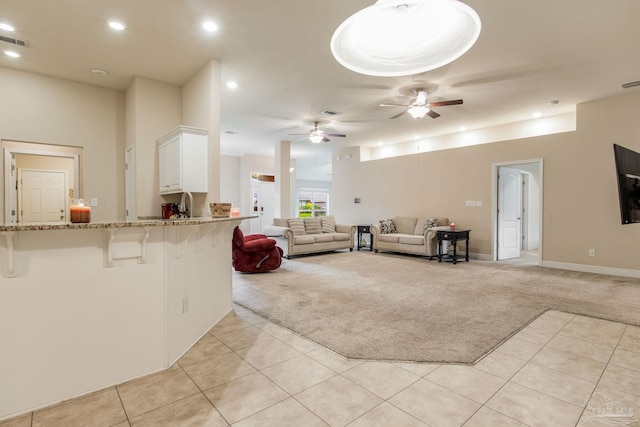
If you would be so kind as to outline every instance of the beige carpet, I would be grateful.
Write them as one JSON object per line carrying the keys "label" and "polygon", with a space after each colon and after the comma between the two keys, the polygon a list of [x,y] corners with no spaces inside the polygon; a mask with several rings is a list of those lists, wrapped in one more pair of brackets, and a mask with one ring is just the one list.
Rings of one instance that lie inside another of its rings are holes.
{"label": "beige carpet", "polygon": [[270,273],[254,275],[233,273],[233,294],[235,302],[348,358],[441,362],[473,363],[545,311],[551,309],[586,315],[640,326],[640,279],[606,276],[527,266],[512,266],[478,261],[453,265],[411,256],[365,252],[346,253],[342,252],[283,260],[282,268]]}

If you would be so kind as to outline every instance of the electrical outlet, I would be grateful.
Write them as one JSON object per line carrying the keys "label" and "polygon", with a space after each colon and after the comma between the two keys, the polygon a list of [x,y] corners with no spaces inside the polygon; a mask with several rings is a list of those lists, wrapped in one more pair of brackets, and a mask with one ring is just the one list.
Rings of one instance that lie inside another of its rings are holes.
{"label": "electrical outlet", "polygon": [[596,255],[596,250],[594,249],[589,249],[589,256],[591,257],[595,257]]}
{"label": "electrical outlet", "polygon": [[91,198],[90,203],[92,207],[97,207],[98,205],[98,198]]}

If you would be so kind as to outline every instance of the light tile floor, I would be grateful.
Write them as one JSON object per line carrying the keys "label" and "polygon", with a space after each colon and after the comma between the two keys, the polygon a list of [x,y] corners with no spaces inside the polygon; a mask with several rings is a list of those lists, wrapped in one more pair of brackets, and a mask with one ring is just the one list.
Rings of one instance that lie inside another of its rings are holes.
{"label": "light tile floor", "polygon": [[1,427],[46,426],[273,426],[463,426],[467,427],[490,426],[640,426],[640,327],[632,326],[554,311],[548,311],[473,366],[347,360],[236,305],[232,311],[171,368],[165,371],[0,423]]}

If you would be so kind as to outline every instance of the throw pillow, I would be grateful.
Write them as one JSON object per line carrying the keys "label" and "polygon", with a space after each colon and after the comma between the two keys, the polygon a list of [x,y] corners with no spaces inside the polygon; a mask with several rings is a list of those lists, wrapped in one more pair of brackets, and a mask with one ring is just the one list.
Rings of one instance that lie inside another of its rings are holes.
{"label": "throw pillow", "polygon": [[306,234],[321,234],[322,232],[321,220],[318,218],[305,218],[304,221],[304,225]]}
{"label": "throw pillow", "polygon": [[394,233],[396,232],[396,228],[395,223],[393,219],[389,219],[385,220],[380,220],[381,233],[384,234],[389,234]]}
{"label": "throw pillow", "polygon": [[289,219],[288,220],[288,224],[289,228],[293,231],[294,235],[304,235],[306,234],[305,229],[304,222],[302,218],[291,218]]}
{"label": "throw pillow", "polygon": [[437,218],[433,217],[429,218],[428,218],[424,226],[424,231],[425,233],[428,229],[436,227],[438,225],[438,221]]}
{"label": "throw pillow", "polygon": [[332,217],[323,217],[322,219],[321,217],[322,232],[325,233],[335,233],[336,231],[336,226],[335,219]]}

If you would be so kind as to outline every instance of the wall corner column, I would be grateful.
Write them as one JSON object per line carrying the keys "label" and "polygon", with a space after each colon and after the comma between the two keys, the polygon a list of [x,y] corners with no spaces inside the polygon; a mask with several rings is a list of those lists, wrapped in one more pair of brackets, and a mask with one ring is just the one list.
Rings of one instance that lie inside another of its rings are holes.
{"label": "wall corner column", "polygon": [[291,216],[290,208],[291,204],[291,183],[290,170],[291,164],[290,149],[291,141],[279,141],[275,146],[275,172],[276,180],[274,212],[274,217],[287,217]]}

